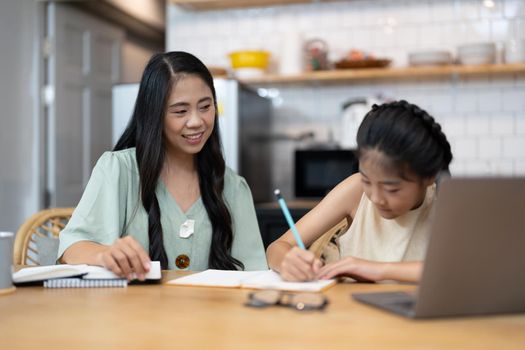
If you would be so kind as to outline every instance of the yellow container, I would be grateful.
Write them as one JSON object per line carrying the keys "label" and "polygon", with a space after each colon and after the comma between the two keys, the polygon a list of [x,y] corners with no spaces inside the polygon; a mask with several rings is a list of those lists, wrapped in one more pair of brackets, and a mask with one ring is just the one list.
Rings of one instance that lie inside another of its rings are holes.
{"label": "yellow container", "polygon": [[256,68],[265,69],[268,67],[269,61],[270,53],[266,51],[237,51],[229,54],[230,59],[232,68]]}

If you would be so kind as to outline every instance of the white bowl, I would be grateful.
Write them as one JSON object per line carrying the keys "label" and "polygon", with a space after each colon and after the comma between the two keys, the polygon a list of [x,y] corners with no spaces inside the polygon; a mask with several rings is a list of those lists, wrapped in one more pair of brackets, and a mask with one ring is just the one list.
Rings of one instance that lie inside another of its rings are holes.
{"label": "white bowl", "polygon": [[490,64],[495,63],[496,57],[496,45],[493,43],[480,43],[476,44],[470,44],[462,45],[458,47],[458,59],[459,63],[464,64]]}

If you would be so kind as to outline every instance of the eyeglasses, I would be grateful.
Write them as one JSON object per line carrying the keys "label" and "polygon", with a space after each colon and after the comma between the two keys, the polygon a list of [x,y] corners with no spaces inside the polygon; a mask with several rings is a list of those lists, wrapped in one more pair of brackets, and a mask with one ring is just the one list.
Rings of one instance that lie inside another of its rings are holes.
{"label": "eyeglasses", "polygon": [[323,310],[328,303],[328,299],[324,295],[317,293],[290,293],[274,290],[263,290],[261,291],[253,292],[248,295],[248,300],[245,305],[252,307],[262,308],[275,305],[290,307],[300,311],[319,310]]}

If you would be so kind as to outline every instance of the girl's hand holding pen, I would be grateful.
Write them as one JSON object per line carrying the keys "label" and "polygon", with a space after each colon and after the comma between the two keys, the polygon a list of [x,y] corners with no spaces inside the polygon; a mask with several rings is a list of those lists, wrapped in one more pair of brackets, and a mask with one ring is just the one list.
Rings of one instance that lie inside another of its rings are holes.
{"label": "girl's hand holding pen", "polygon": [[302,281],[300,282],[315,280],[322,266],[322,262],[318,259],[315,256],[312,252],[300,248],[295,246],[286,253],[280,267],[280,274],[283,279],[289,281]]}

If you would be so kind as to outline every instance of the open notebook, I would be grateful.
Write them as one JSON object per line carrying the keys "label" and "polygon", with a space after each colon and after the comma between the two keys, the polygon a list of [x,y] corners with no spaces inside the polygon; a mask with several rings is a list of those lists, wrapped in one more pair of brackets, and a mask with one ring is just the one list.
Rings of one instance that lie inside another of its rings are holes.
{"label": "open notebook", "polygon": [[337,280],[322,280],[307,282],[289,282],[282,280],[279,274],[271,270],[257,271],[229,271],[209,269],[201,272],[171,280],[166,283],[169,285],[197,286],[236,288],[259,289],[272,289],[288,291],[319,292],[335,284]]}
{"label": "open notebook", "polygon": [[[56,280],[68,278],[77,278],[83,280],[121,280],[121,278],[105,268],[99,266],[85,265],[86,264],[74,265],[62,264],[60,265],[40,266],[24,268],[12,274],[12,280],[15,285],[36,284],[43,284],[44,281],[52,280]],[[160,262],[156,261],[152,261],[150,270],[146,275],[146,282],[160,282],[161,276]],[[93,283],[82,283],[88,285],[92,287]]]}

